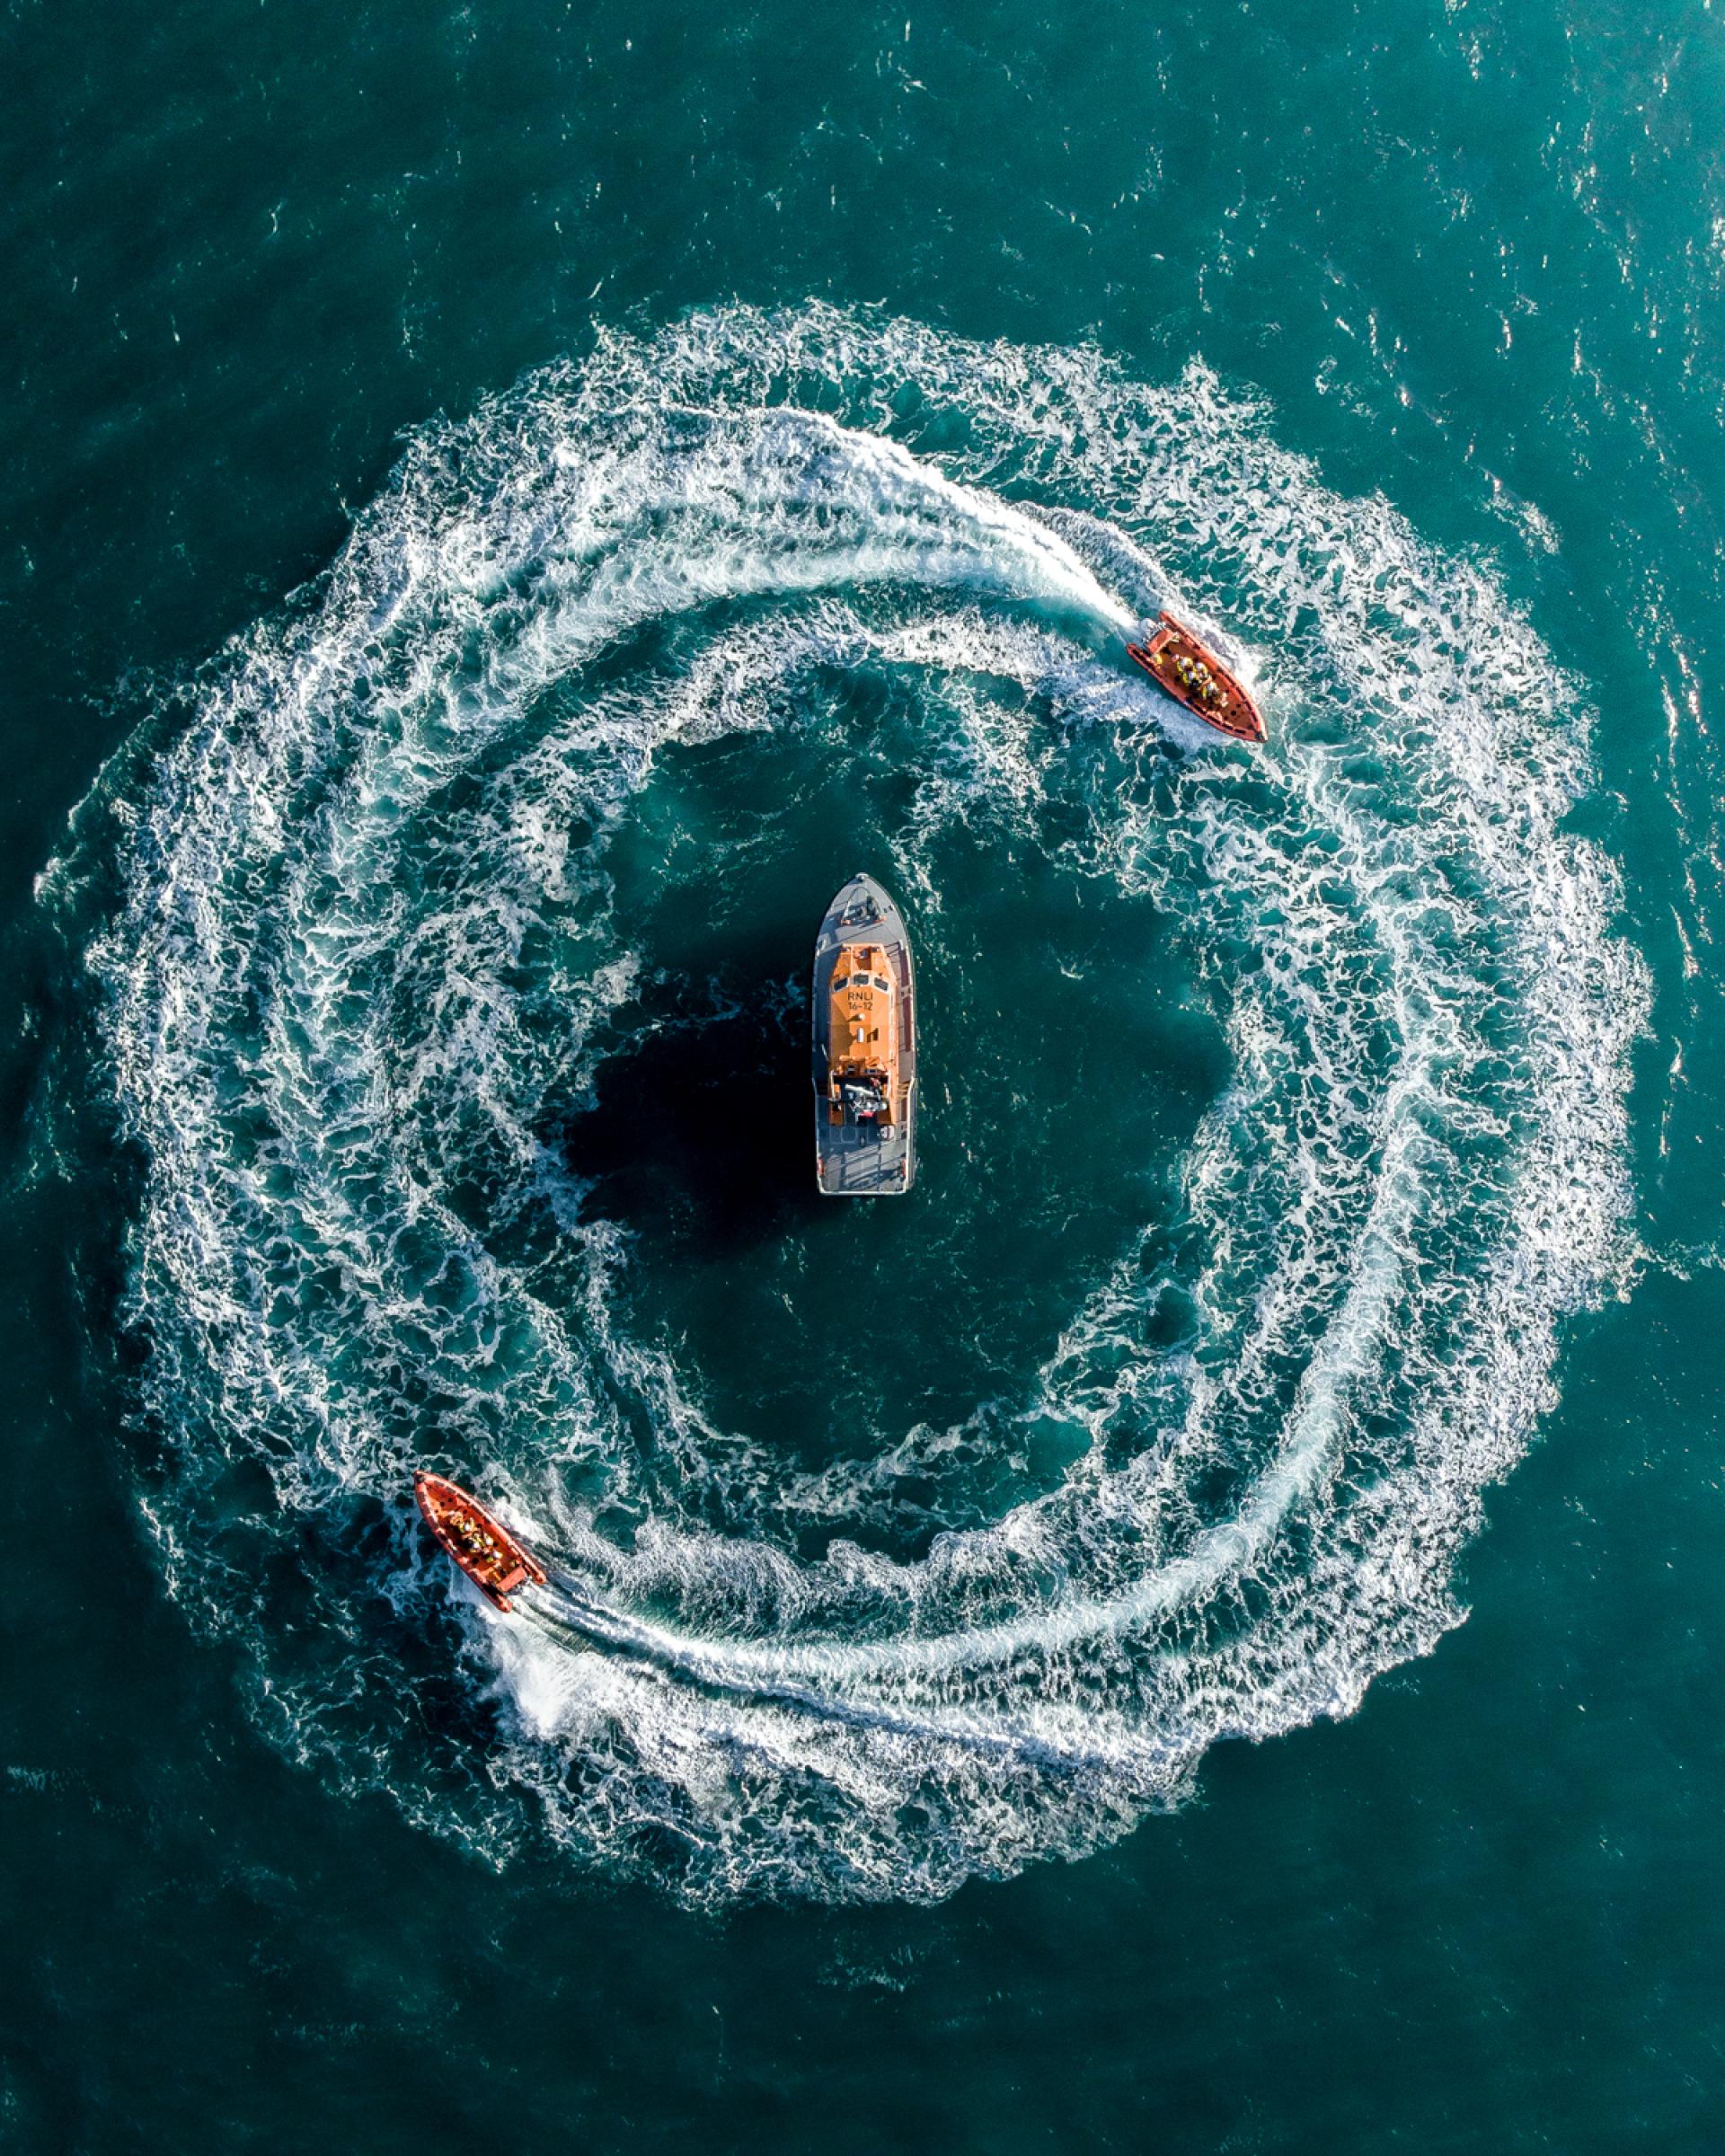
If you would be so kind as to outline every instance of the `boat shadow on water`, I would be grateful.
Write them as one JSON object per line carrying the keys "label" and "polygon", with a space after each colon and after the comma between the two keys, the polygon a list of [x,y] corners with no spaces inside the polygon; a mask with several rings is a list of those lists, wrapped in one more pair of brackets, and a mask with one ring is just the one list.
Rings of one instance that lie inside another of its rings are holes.
{"label": "boat shadow on water", "polygon": [[592,1187],[584,1209],[666,1244],[687,1244],[706,1253],[749,1248],[817,1214],[809,1133],[809,1060],[806,997],[781,979],[752,982],[721,1011],[670,1016],[606,1059],[597,1073],[596,1101],[569,1119],[562,1148],[570,1171]]}

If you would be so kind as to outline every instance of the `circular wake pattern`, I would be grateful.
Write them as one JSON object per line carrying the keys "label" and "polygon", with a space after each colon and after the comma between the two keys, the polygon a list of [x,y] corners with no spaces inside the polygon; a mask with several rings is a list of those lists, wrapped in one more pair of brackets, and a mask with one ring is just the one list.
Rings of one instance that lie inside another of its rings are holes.
{"label": "circular wake pattern", "polygon": [[[326,578],[168,695],[44,882],[98,985],[100,1067],[132,1154],[125,1316],[140,1341],[143,1502],[175,1595],[243,1645],[257,1716],[285,1747],[499,1860],[535,1838],[702,1901],[749,1894],[919,1898],[1103,1842],[1180,1795],[1209,1745],[1351,1711],[1370,1680],[1454,1624],[1453,1561],[1549,1399],[1556,1321],[1601,1292],[1621,1232],[1626,1049],[1644,1002],[1606,861],[1561,821],[1587,782],[1585,714],[1485,570],[1434,554],[1382,501],[1342,501],[1204,371],[1146,389],[1092,353],[991,347],[823,308],[718,314],[596,351],[421,434]],[[866,866],[904,899],[928,1006],[923,1185],[903,1205],[820,1206],[812,1194],[803,967],[831,889]],[[1233,631],[1273,731],[1255,755],[1196,729],[1123,662],[1119,632],[1162,602]],[[425,1547],[402,1494],[421,1462],[468,1480],[535,1542],[553,1582],[496,1618]]]}

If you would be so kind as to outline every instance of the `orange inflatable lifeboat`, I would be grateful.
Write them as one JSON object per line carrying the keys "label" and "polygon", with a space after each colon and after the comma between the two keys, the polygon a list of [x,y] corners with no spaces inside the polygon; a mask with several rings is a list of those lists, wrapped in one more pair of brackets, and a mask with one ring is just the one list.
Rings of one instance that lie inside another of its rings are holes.
{"label": "orange inflatable lifeboat", "polygon": [[1262,717],[1249,693],[1202,641],[1163,611],[1157,627],[1145,643],[1128,642],[1128,655],[1172,697],[1199,719],[1232,738],[1257,744],[1268,737]]}
{"label": "orange inflatable lifeboat", "polygon": [[547,1576],[527,1551],[472,1495],[452,1482],[425,1471],[414,1477],[414,1493],[430,1533],[458,1567],[502,1613],[511,1611],[510,1594],[526,1583],[544,1585]]}

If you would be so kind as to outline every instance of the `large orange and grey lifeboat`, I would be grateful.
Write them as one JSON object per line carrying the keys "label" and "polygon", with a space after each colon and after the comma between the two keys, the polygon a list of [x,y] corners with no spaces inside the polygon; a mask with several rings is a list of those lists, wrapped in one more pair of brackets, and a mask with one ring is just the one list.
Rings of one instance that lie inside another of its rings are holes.
{"label": "large orange and grey lifeboat", "polygon": [[1128,642],[1128,654],[1163,691],[1199,719],[1231,738],[1258,744],[1268,738],[1264,722],[1253,698],[1217,656],[1197,635],[1164,611],[1158,616],[1158,625],[1142,642]]}
{"label": "large orange and grey lifeboat", "polygon": [[816,944],[812,996],[816,1156],[818,1189],[826,1195],[898,1195],[908,1190],[916,1174],[916,1029],[911,954],[903,920],[880,885],[860,873],[840,888],[823,918]]}
{"label": "large orange and grey lifeboat", "polygon": [[430,1533],[457,1566],[502,1613],[511,1612],[510,1595],[527,1583],[544,1585],[547,1576],[529,1552],[475,1498],[451,1481],[428,1471],[420,1471],[414,1477],[414,1492]]}

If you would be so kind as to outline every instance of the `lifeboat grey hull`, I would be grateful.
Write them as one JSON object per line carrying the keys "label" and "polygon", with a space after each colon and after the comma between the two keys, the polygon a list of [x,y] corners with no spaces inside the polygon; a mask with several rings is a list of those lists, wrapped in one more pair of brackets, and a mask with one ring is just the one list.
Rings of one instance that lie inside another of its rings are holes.
{"label": "lifeboat grey hull", "polygon": [[[887,893],[873,879],[859,873],[841,887],[822,920],[816,941],[812,979],[813,1081],[817,1180],[823,1195],[859,1197],[899,1196],[908,1191],[916,1177],[916,1073],[919,1026],[910,947],[903,919]],[[901,1032],[899,1078],[904,1089],[903,1118],[886,1127],[830,1122],[827,1097],[829,1062],[830,983],[836,952],[845,944],[865,938],[884,947],[895,982]]]}

